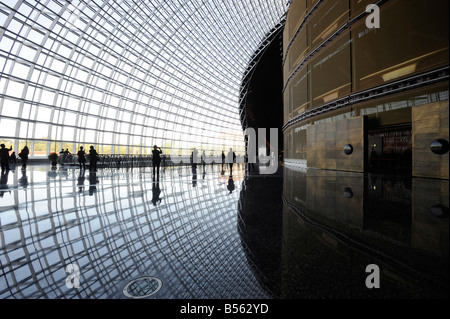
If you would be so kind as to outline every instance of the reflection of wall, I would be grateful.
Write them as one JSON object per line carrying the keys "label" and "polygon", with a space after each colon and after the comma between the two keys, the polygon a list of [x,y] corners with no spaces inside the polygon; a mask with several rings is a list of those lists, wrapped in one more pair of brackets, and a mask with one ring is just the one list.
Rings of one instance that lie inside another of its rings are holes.
{"label": "reflection of wall", "polygon": [[364,175],[359,173],[344,172],[338,171],[309,169],[304,171],[297,171],[286,167],[283,172],[284,176],[284,184],[283,193],[290,202],[297,207],[303,210],[307,210],[313,216],[337,223],[346,229],[353,228],[362,230],[363,226],[364,190]]}
{"label": "reflection of wall", "polygon": [[[358,117],[350,119],[345,119],[333,122],[328,122],[309,126],[307,130],[307,145],[308,150],[307,157],[308,166],[325,169],[329,169],[346,170],[360,172],[364,171],[365,156],[364,147],[364,117]],[[344,147],[347,143],[353,146],[353,151],[350,155],[344,154]]]}
{"label": "reflection of wall", "polygon": [[449,206],[449,182],[442,180],[432,180],[428,179],[414,178],[412,186],[413,196],[412,194],[413,204],[412,245],[420,249],[433,252],[439,255],[448,257],[449,247],[449,220],[448,216]]}
{"label": "reflection of wall", "polygon": [[449,153],[440,155],[430,152],[430,146],[433,141],[437,139],[444,139],[449,141],[449,102],[447,101],[433,103],[418,107],[412,108],[413,122],[413,175],[449,179]]}
{"label": "reflection of wall", "polygon": [[[282,276],[281,297],[295,298],[338,297],[374,297],[378,296],[416,298],[420,296],[431,298],[448,296],[448,251],[449,247],[448,192],[448,181],[397,176],[389,178],[378,175],[315,169],[296,170],[285,167],[283,173],[283,203]],[[364,286],[365,274],[364,267],[371,263],[379,265],[382,272],[382,289],[369,290]],[[433,216],[440,212],[444,212],[442,216]]]}
{"label": "reflection of wall", "polygon": [[347,228],[353,227],[362,230],[363,226],[364,190],[364,175],[357,173],[349,173],[336,171],[314,170],[308,170],[307,177],[307,189],[306,200],[308,211],[314,214],[318,214],[331,220],[343,225]]}

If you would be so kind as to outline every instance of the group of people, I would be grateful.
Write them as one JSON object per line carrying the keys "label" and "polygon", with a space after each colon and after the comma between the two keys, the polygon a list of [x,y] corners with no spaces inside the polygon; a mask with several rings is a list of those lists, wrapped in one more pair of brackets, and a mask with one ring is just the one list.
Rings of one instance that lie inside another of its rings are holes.
{"label": "group of people", "polygon": [[[5,144],[1,143],[3,144],[0,144],[0,156],[1,168],[2,172],[5,171],[9,171],[10,169],[10,162],[15,164],[17,159],[14,151],[10,156],[9,152],[13,150],[11,145],[10,148],[6,148]],[[22,164],[22,169],[26,169],[27,162],[29,157],[29,150],[27,146],[25,145],[21,151],[18,156],[21,158]]]}
{"label": "group of people", "polygon": [[[89,159],[90,165],[89,169],[92,171],[96,171],[97,169],[97,163],[99,159],[98,153],[97,152],[94,147],[94,146],[91,145],[89,151]],[[79,150],[77,153],[80,169],[85,170],[86,168],[86,153],[83,146],[80,146]]]}

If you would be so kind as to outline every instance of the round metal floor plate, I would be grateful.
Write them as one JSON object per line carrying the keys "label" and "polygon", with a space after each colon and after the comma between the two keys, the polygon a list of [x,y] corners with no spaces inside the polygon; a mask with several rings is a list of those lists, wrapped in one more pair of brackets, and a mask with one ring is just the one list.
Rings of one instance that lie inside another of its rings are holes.
{"label": "round metal floor plate", "polygon": [[124,295],[130,298],[143,298],[148,297],[154,294],[159,291],[162,286],[162,282],[159,278],[148,276],[144,276],[146,277],[141,277],[133,280],[128,283],[123,289]]}

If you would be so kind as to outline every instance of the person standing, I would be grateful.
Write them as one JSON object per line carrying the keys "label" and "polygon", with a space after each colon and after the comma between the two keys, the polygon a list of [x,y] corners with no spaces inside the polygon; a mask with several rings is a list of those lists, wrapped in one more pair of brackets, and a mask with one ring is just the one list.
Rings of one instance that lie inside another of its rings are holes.
{"label": "person standing", "polygon": [[154,149],[152,151],[153,176],[155,176],[155,169],[156,171],[157,176],[159,179],[159,174],[161,158],[162,151],[161,148],[157,147],[157,145],[154,145]]}
{"label": "person standing", "polygon": [[90,167],[90,171],[96,171],[97,169],[98,154],[96,150],[95,151],[94,146],[91,145],[90,148],[89,153]]}
{"label": "person standing", "polygon": [[86,159],[85,154],[86,154],[82,146],[80,146],[78,153],[77,151],[78,160],[80,167],[80,169],[84,169],[85,171],[85,167]]}
{"label": "person standing", "polygon": [[29,157],[29,150],[27,146],[25,145],[19,154],[20,159],[21,157],[22,163],[22,170],[26,169],[27,162]]}
{"label": "person standing", "polygon": [[235,162],[236,158],[236,156],[232,149],[233,148],[230,148],[228,153],[227,156],[227,162],[229,165],[230,170],[230,174],[232,174],[233,163]]}
{"label": "person standing", "polygon": [[11,145],[9,149],[8,149],[4,146],[6,145],[2,143],[1,145],[0,143],[0,156],[1,168],[2,172],[6,170],[7,171],[11,170],[10,169],[9,164],[9,151],[13,150]]}

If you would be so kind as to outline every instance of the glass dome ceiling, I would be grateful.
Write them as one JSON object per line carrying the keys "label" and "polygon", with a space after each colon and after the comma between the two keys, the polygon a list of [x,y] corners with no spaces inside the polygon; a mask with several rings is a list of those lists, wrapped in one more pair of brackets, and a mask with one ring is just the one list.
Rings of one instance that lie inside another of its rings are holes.
{"label": "glass dome ceiling", "polygon": [[166,153],[171,150],[186,154],[194,147],[216,154],[231,147],[242,151],[243,137],[239,114],[239,89],[250,61],[268,33],[285,16],[289,1],[273,0],[248,0],[234,1],[212,0],[145,1],[127,0],[102,1],[14,0],[0,0],[0,140],[18,152],[25,143],[31,148],[32,156],[45,155],[49,152],[67,148],[73,151],[80,145],[95,145],[99,153],[126,154],[149,154],[153,145],[162,146]]}

